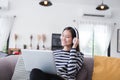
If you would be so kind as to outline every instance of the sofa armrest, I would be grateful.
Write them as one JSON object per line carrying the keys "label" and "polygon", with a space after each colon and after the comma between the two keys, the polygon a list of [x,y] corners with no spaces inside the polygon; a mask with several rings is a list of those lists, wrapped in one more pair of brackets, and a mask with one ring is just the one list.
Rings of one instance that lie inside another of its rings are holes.
{"label": "sofa armrest", "polygon": [[6,57],[0,58],[0,80],[11,80],[14,70],[16,63],[17,63],[18,55],[11,55]]}

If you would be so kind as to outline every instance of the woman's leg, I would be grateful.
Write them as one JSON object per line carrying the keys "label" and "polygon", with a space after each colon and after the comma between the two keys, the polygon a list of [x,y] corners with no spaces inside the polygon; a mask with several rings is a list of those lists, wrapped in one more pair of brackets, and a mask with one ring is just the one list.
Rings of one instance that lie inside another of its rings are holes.
{"label": "woman's leg", "polygon": [[37,70],[36,68],[32,70],[30,74],[30,80],[65,80],[63,78],[55,74],[51,74],[43,72],[42,70],[38,69]]}
{"label": "woman's leg", "polygon": [[45,74],[47,78],[47,80],[66,80],[61,77],[55,74],[53,74],[45,73]]}
{"label": "woman's leg", "polygon": [[39,69],[35,68],[34,70],[33,68],[30,74],[30,80],[46,80],[45,77],[46,79],[44,72]]}

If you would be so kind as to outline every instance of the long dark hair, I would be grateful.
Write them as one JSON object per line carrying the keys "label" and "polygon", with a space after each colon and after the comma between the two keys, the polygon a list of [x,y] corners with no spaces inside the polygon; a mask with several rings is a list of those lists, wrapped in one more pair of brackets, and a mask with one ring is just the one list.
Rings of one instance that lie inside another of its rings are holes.
{"label": "long dark hair", "polygon": [[[65,30],[69,30],[70,31],[72,35],[72,39],[73,39],[78,36],[79,39],[79,34],[77,28],[76,31],[73,27],[67,26],[69,27],[65,27],[63,31],[64,33]],[[80,51],[79,44],[78,45],[76,49],[78,51]],[[73,44],[72,45],[73,47]]]}

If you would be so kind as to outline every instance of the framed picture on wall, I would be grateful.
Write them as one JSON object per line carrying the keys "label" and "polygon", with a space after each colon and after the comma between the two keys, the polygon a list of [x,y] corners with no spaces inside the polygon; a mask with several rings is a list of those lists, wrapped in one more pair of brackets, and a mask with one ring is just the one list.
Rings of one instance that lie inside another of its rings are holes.
{"label": "framed picture on wall", "polygon": [[119,52],[120,54],[120,29],[117,29],[117,52]]}

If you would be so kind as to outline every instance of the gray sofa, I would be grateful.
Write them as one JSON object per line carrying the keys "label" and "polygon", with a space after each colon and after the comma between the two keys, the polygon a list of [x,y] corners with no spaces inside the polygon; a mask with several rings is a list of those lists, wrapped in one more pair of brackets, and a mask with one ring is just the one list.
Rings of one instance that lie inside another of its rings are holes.
{"label": "gray sofa", "polygon": [[[19,55],[11,55],[9,56],[0,58],[0,80],[11,80],[14,72],[15,66],[17,62]],[[85,58],[84,59],[84,64],[82,68],[78,74],[77,76],[77,80],[92,80],[93,65],[93,58],[89,58],[87,57]]]}

